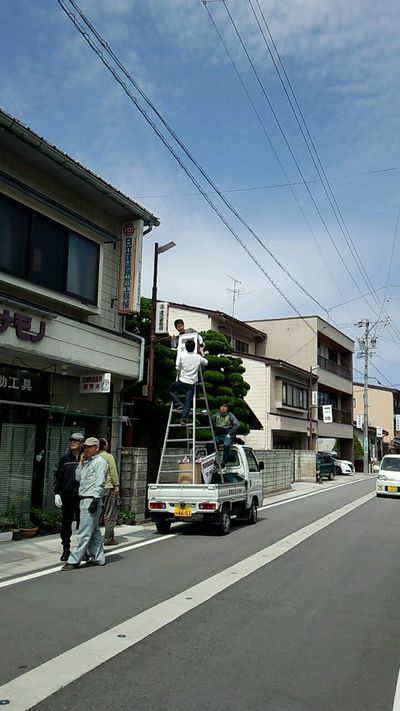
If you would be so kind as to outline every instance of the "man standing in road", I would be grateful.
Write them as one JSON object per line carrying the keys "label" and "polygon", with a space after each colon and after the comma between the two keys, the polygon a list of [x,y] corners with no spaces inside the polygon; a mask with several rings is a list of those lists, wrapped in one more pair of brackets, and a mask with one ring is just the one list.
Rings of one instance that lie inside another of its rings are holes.
{"label": "man standing in road", "polygon": [[105,565],[105,557],[102,537],[99,524],[99,519],[102,508],[102,499],[108,464],[99,454],[100,441],[94,437],[88,437],[83,444],[83,451],[75,475],[79,485],[80,511],[80,526],[77,536],[77,546],[70,554],[68,560],[60,570],[67,571],[77,569],[84,558],[87,550],[89,558],[85,565]]}
{"label": "man standing in road", "polygon": [[76,528],[79,529],[79,500],[78,491],[79,485],[75,478],[75,474],[81,452],[81,448],[84,437],[80,432],[71,434],[68,444],[68,452],[60,458],[57,468],[54,473],[54,482],[53,486],[55,495],[55,505],[61,509],[62,520],[60,534],[63,550],[60,560],[67,561],[70,553],[70,543],[72,531],[72,524],[75,516],[76,522]]}
{"label": "man standing in road", "polygon": [[221,465],[224,469],[229,459],[229,451],[232,443],[239,428],[240,424],[234,414],[229,411],[227,402],[221,402],[218,413],[212,415],[212,419],[216,435],[216,444],[218,445],[223,444],[223,456]]}
{"label": "man standing in road", "polygon": [[104,438],[100,438],[100,452],[99,456],[105,460],[108,466],[104,488],[103,504],[104,508],[104,523],[105,527],[104,540],[104,546],[110,546],[117,545],[114,535],[114,531],[117,521],[117,503],[119,495],[119,478],[115,460],[112,454],[108,452],[108,441]]}

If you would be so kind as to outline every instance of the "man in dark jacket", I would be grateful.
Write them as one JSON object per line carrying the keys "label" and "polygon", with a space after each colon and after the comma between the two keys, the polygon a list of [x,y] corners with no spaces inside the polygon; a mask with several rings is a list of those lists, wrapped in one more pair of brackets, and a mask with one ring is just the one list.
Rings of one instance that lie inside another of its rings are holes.
{"label": "man in dark jacket", "polygon": [[235,435],[239,428],[240,424],[235,415],[229,411],[227,403],[224,402],[220,405],[219,410],[216,414],[212,415],[212,419],[215,430],[216,440],[217,445],[223,444],[223,457],[221,465],[223,469],[228,461],[230,447],[235,438]]}
{"label": "man in dark jacket", "polygon": [[79,527],[79,522],[80,500],[78,495],[79,483],[75,478],[75,472],[78,464],[84,437],[81,433],[73,433],[69,439],[69,451],[60,458],[57,468],[54,473],[54,482],[55,504],[58,508],[61,508],[62,516],[61,530],[60,535],[63,548],[63,552],[60,559],[63,561],[67,561],[70,554],[70,543],[72,531],[72,524],[75,516],[77,530]]}

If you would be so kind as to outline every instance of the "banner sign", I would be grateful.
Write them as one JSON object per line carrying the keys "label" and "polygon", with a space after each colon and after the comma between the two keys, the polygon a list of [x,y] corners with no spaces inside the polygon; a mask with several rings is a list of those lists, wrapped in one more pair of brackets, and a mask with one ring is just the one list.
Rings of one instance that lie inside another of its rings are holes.
{"label": "banner sign", "polygon": [[318,404],[318,391],[312,391],[312,406],[317,406]]}
{"label": "banner sign", "polygon": [[363,427],[363,423],[364,419],[363,415],[357,415],[356,418],[356,425],[357,429],[362,429]]}
{"label": "banner sign", "polygon": [[118,304],[117,309],[119,314],[131,314],[140,312],[141,284],[142,256],[143,234],[143,220],[123,222],[120,246],[120,255],[118,285]]}
{"label": "banner sign", "polygon": [[395,422],[396,432],[399,432],[400,430],[400,414],[396,414],[395,417]]}
{"label": "banner sign", "polygon": [[376,434],[377,438],[382,438],[383,434],[382,428],[381,426],[377,426],[376,429]]}
{"label": "banner sign", "polygon": [[157,302],[156,309],[155,332],[157,334],[161,334],[168,333],[168,302]]}
{"label": "banner sign", "polygon": [[82,375],[80,378],[80,382],[79,393],[109,393],[111,386],[111,373],[105,373],[101,374],[96,374]]}
{"label": "banner sign", "polygon": [[326,423],[332,423],[333,421],[332,409],[332,405],[324,405],[322,406],[323,414],[323,422]]}

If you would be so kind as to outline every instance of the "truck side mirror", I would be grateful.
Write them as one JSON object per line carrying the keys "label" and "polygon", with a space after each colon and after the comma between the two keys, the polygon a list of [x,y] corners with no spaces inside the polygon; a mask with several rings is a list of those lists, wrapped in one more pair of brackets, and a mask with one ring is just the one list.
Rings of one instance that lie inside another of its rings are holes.
{"label": "truck side mirror", "polygon": [[264,462],[260,461],[262,462],[259,462],[259,471],[265,470],[264,469]]}

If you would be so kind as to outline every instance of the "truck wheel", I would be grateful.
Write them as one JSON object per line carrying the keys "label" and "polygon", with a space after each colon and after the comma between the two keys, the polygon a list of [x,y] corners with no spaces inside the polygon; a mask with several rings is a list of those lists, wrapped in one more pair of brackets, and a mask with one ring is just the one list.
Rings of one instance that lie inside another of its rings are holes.
{"label": "truck wheel", "polygon": [[158,533],[163,534],[167,534],[170,532],[171,522],[170,520],[163,519],[155,522],[156,528]]}
{"label": "truck wheel", "polygon": [[231,525],[230,511],[228,507],[224,506],[220,514],[220,520],[218,529],[220,535],[228,535],[230,531]]}
{"label": "truck wheel", "polygon": [[258,519],[258,513],[257,504],[255,500],[254,499],[251,506],[248,510],[247,519],[248,524],[256,524]]}
{"label": "truck wheel", "polygon": [[335,473],[334,472],[330,472],[328,476],[328,479],[332,481],[335,477]]}

